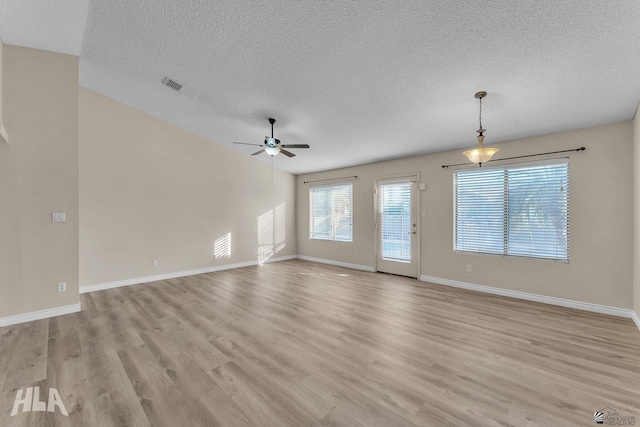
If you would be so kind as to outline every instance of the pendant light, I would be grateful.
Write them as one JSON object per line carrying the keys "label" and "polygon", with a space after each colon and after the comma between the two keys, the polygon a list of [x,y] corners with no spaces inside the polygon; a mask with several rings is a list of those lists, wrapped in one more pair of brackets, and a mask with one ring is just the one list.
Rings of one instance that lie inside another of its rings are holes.
{"label": "pendant light", "polygon": [[481,167],[483,163],[487,162],[492,158],[494,154],[498,152],[500,148],[483,148],[483,143],[484,137],[483,133],[487,130],[482,128],[481,114],[482,116],[482,100],[488,93],[481,91],[475,94],[475,98],[479,99],[480,110],[479,117],[479,129],[476,131],[479,133],[478,137],[478,147],[464,152],[463,153],[471,162],[476,163]]}

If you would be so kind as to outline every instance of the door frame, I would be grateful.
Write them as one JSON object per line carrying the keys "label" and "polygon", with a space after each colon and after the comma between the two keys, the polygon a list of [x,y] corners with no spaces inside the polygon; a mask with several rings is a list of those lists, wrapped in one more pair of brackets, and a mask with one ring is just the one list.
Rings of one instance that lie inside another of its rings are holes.
{"label": "door frame", "polygon": [[410,172],[406,173],[397,173],[375,177],[373,183],[374,225],[373,229],[374,237],[374,272],[378,272],[378,256],[379,252],[378,223],[379,216],[378,203],[378,196],[377,191],[379,186],[379,182],[384,181],[398,179],[409,178],[412,183],[416,185],[416,197],[414,210],[416,208],[416,248],[417,276],[417,280],[420,280],[421,272],[421,219],[420,186],[420,172]]}

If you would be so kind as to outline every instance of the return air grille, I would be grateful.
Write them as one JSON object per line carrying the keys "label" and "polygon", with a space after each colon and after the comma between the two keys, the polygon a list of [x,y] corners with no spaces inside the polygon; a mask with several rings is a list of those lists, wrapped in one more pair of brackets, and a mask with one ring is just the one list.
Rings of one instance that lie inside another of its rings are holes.
{"label": "return air grille", "polygon": [[163,82],[162,83],[167,86],[177,91],[180,91],[183,87],[184,86],[171,79],[167,77],[163,80]]}

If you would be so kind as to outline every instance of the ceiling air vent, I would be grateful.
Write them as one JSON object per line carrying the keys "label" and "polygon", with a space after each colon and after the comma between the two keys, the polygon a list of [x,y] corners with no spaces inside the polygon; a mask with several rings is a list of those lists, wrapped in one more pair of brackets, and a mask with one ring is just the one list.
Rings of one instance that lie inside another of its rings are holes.
{"label": "ceiling air vent", "polygon": [[177,91],[180,91],[183,87],[184,86],[171,79],[167,77],[161,82],[165,85]]}

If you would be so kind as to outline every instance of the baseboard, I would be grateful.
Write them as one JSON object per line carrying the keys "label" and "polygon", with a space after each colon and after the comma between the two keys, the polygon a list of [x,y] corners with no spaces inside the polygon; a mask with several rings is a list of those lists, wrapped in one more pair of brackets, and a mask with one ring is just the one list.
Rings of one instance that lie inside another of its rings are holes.
{"label": "baseboard", "polygon": [[79,312],[81,311],[81,303],[37,311],[11,316],[0,318],[0,327],[8,326],[21,323],[44,319],[67,314]]}
{"label": "baseboard", "polygon": [[315,262],[337,266],[359,270],[364,271],[370,272],[374,272],[374,268],[369,266],[362,265],[342,262],[326,259],[305,256],[303,255],[298,255],[297,258],[303,260]]}
{"label": "baseboard", "polygon": [[[422,275],[419,280],[447,286],[460,288],[503,296],[532,301],[571,308],[587,311],[627,318],[632,318],[634,313],[632,310],[578,301],[535,294],[469,283]],[[640,324],[635,317],[636,325]]]}
{"label": "baseboard", "polygon": [[[238,268],[259,265],[257,260],[250,261],[189,270],[162,274],[150,276],[141,277],[91,285],[81,286],[79,292],[85,293],[145,283],[195,275]],[[291,255],[287,256],[270,258],[263,263],[284,261],[298,258],[299,259],[333,265],[343,267],[372,272],[374,271],[373,267],[366,266],[318,258],[296,255]]]}
{"label": "baseboard", "polygon": [[640,318],[636,312],[634,311],[632,311],[632,315],[631,316],[633,320],[640,331]]}
{"label": "baseboard", "polygon": [[[91,292],[127,286],[152,282],[207,273],[250,266],[254,266],[259,264],[256,259],[251,261],[221,265],[197,269],[168,273],[156,275],[122,280],[85,286],[81,286],[79,291],[81,294]],[[295,259],[297,255],[289,255],[291,256],[275,257],[267,259],[264,263],[276,262]]]}

